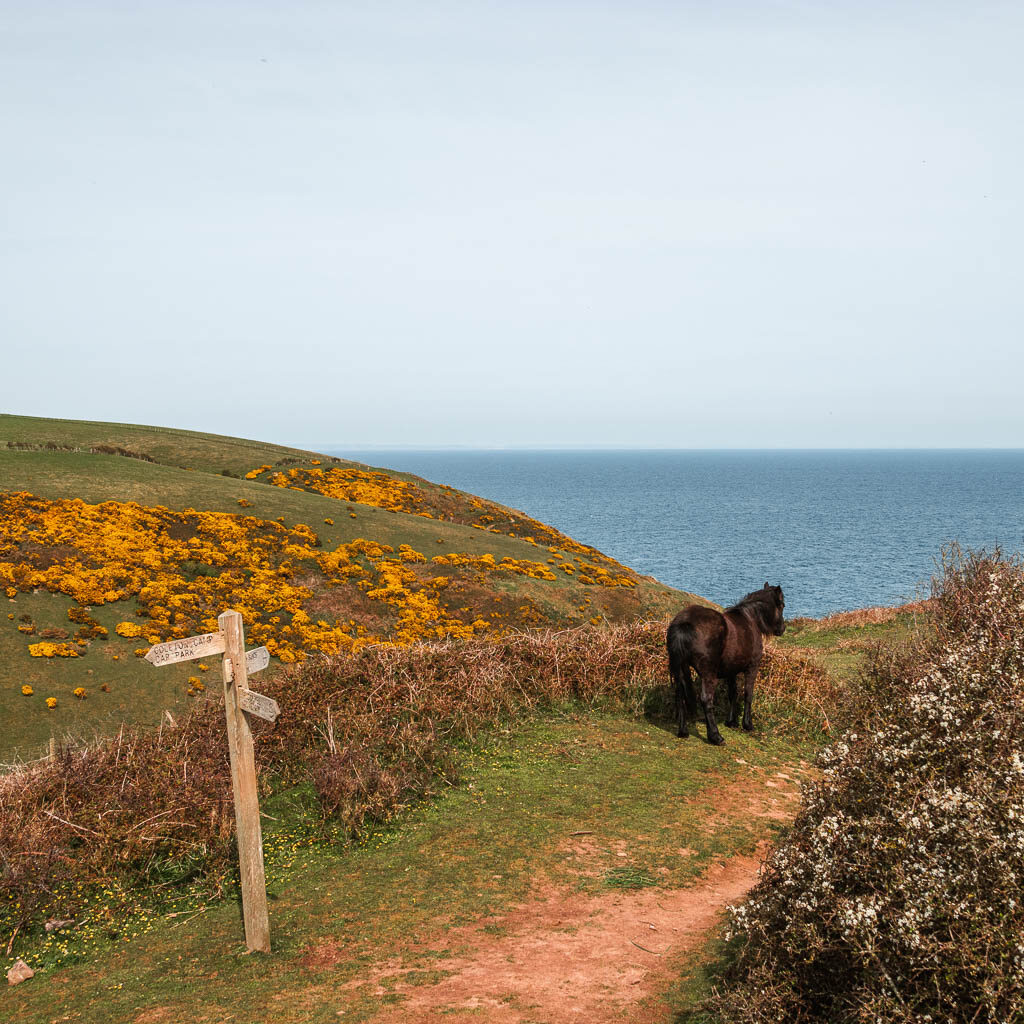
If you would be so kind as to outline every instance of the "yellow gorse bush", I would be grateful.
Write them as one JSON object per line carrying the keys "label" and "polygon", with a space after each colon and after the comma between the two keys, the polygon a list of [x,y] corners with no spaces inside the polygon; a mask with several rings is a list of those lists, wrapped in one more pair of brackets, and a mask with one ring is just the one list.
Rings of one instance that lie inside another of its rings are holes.
{"label": "yellow gorse bush", "polygon": [[29,645],[29,652],[32,657],[40,657],[51,658],[55,657],[68,658],[78,657],[80,652],[74,645],[66,643],[41,642]]}
{"label": "yellow gorse bush", "polygon": [[[484,630],[501,630],[498,614],[479,617],[468,608],[450,609],[445,601],[456,579],[485,584],[490,576],[520,576],[549,582],[557,578],[549,566],[539,561],[453,552],[431,558],[404,543],[396,549],[363,537],[325,551],[316,533],[304,523],[291,526],[243,514],[141,506],[137,503],[108,502],[92,505],[78,499],[52,500],[23,493],[0,494],[0,585],[17,593],[41,588],[78,602],[67,617],[82,626],[75,644],[43,642],[28,646],[32,657],[78,657],[105,631],[88,612],[91,607],[134,599],[141,622],[120,621],[114,629],[119,636],[153,644],[218,629],[218,613],[232,607],[242,614],[248,639],[282,661],[294,662],[313,652],[336,654],[372,643],[407,644],[420,639],[469,638]],[[331,486],[357,488],[361,497],[396,502],[410,485],[370,472],[332,469],[301,472],[306,476],[276,475],[287,480],[311,477]],[[373,625],[368,630],[331,602],[331,587],[346,587]],[[630,576],[579,561],[595,584],[634,587]],[[149,647],[138,647],[135,656],[144,658]],[[325,603],[335,610],[324,614]]]}
{"label": "yellow gorse bush", "polygon": [[295,467],[275,471],[265,464],[246,475],[277,487],[309,491],[333,498],[428,518],[446,519],[486,531],[516,536],[518,531],[505,529],[496,524],[503,520],[525,532],[524,540],[534,546],[548,545],[547,550],[561,559],[566,552],[592,560],[594,564],[581,563],[580,567],[597,585],[633,588],[637,583],[625,567],[597,550],[577,542],[549,526],[518,512],[513,512],[498,505],[473,496],[461,494],[446,485],[435,489],[395,478],[381,471],[346,467],[333,467],[328,469]]}
{"label": "yellow gorse bush", "polygon": [[[292,468],[286,471],[278,471],[264,481],[278,487],[293,487],[318,493],[340,500],[349,501],[405,512],[421,511],[422,500],[416,493],[419,489],[407,482],[398,480],[381,472],[351,468],[309,469]],[[271,471],[271,466],[263,466],[246,475],[248,479],[255,479]]]}

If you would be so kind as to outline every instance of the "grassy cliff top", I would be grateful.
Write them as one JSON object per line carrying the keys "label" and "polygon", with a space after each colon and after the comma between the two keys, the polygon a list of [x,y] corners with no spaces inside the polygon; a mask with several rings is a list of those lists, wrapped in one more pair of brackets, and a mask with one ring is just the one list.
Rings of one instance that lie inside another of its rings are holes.
{"label": "grassy cliff top", "polygon": [[35,756],[51,735],[85,738],[108,732],[124,720],[157,721],[166,709],[176,714],[205,692],[209,677],[192,662],[156,669],[140,659],[150,644],[216,629],[216,614],[230,607],[242,612],[250,645],[267,645],[276,666],[318,654],[338,655],[372,643],[394,644],[505,633],[514,630],[665,617],[693,596],[673,590],[519,512],[445,485],[317,453],[255,441],[166,428],[0,415],[0,583],[8,613],[0,618],[0,721],[0,756]]}
{"label": "grassy cliff top", "polygon": [[288,458],[305,459],[323,457],[308,451],[247,439],[156,426],[58,419],[0,414],[0,444],[9,449],[67,451],[85,455],[100,447],[114,447],[163,465],[209,473],[217,473],[226,470],[241,476],[255,465],[268,461],[278,462]]}

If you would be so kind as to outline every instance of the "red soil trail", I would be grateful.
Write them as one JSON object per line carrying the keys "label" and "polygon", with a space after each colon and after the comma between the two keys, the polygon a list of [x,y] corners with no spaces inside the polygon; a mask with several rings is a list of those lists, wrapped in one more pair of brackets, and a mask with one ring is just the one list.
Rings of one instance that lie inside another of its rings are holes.
{"label": "red soil trail", "polygon": [[[658,998],[681,975],[683,956],[701,946],[729,904],[738,902],[757,880],[766,844],[753,856],[739,856],[711,864],[702,878],[686,888],[606,891],[597,895],[568,894],[553,888],[538,888],[530,902],[499,918],[490,918],[446,933],[443,944],[468,952],[430,964],[443,978],[430,985],[396,959],[382,964],[341,988],[380,995],[393,991],[402,1001],[373,1018],[382,1024],[440,1024],[462,1019],[485,1020],[494,1024],[558,1024],[666,1020],[669,1012]],[[791,817],[798,794],[795,779],[782,773],[727,791],[715,810],[731,817],[747,812],[771,820]],[[566,851],[571,855],[585,855],[587,849],[578,845]],[[324,949],[309,953],[314,961],[329,951]]]}

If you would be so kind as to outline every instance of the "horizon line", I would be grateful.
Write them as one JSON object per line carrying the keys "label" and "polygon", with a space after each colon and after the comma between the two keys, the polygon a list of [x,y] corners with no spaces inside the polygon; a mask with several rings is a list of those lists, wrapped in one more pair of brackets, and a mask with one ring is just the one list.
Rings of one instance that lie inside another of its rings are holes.
{"label": "horizon line", "polygon": [[604,445],[481,445],[441,444],[431,445],[398,443],[394,444],[326,444],[318,442],[314,444],[298,443],[289,446],[328,452],[356,451],[479,452],[512,451],[527,452],[764,452],[1024,452],[1024,446],[867,446],[863,447],[845,446],[768,446],[760,447],[738,446],[694,447]]}

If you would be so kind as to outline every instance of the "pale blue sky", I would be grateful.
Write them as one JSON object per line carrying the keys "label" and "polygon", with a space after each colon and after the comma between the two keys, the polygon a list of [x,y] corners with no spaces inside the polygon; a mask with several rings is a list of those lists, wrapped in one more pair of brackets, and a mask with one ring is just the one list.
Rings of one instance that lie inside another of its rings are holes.
{"label": "pale blue sky", "polygon": [[0,112],[2,116],[0,302],[6,412],[166,424],[310,445],[747,447],[1024,446],[1022,313],[1024,9],[1019,3],[583,3],[420,3],[0,1]]}

